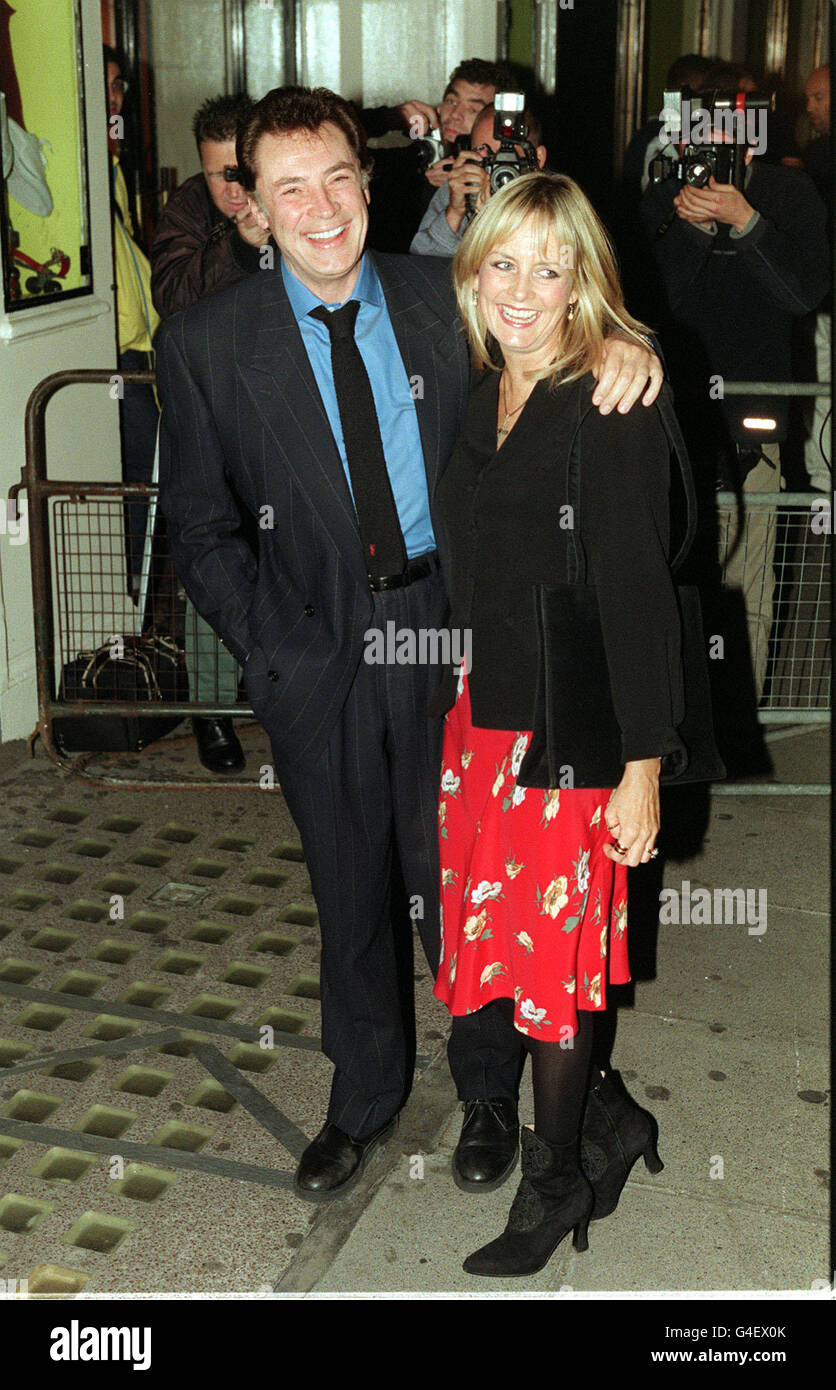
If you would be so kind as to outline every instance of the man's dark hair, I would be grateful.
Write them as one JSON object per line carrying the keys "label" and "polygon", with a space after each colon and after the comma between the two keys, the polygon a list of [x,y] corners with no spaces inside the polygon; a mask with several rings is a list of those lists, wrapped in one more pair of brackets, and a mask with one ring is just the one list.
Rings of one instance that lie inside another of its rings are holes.
{"label": "man's dark hair", "polygon": [[205,100],[195,113],[192,122],[192,130],[199,153],[201,142],[208,141],[225,142],[236,139],[237,135],[252,111],[255,102],[245,93],[229,95],[219,95]]}
{"label": "man's dark hair", "polygon": [[680,89],[685,86],[689,86],[694,90],[698,90],[716,60],[692,53],[680,56],[671,65],[667,73],[665,86],[667,90]]}
{"label": "man's dark hair", "polygon": [[255,188],[255,154],[259,142],[264,135],[305,131],[316,132],[326,121],[341,129],[363,172],[371,172],[372,160],[367,149],[365,132],[352,105],[342,97],[326,88],[311,89],[297,86],[275,88],[255,103],[247,120],[238,133],[236,151],[242,186],[251,193]]}
{"label": "man's dark hair", "polygon": [[735,63],[721,60],[717,60],[710,65],[703,84],[705,89],[736,90],[740,81],[747,78],[755,82],[759,88],[762,84],[762,76],[756,67],[747,63]]}
{"label": "man's dark hair", "polygon": [[497,91],[510,91],[518,89],[517,81],[508,68],[501,64],[477,58],[471,58],[460,63],[451,73],[443,94],[446,97],[455,82],[461,80],[476,85],[492,86]]}

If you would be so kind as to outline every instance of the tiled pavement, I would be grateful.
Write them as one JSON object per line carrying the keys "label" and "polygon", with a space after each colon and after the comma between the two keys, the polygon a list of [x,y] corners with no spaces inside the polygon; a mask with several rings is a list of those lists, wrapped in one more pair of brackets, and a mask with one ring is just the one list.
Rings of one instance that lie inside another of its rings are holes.
{"label": "tiled pavement", "polygon": [[[331,1068],[320,1052],[317,916],[295,828],[279,792],[230,790],[134,791],[90,786],[63,775],[42,756],[31,762],[8,745],[0,785],[0,1119],[0,1279],[28,1279],[31,1292],[249,1291],[275,1285],[318,1212],[289,1190],[295,1159],[325,1118]],[[122,759],[119,775],[139,775],[153,757],[154,776],[203,776],[190,742],[166,742],[144,760]],[[447,1016],[431,997],[424,959],[417,957],[420,1059],[441,1046]],[[250,726],[243,735],[252,779],[270,758],[262,731]]]}
{"label": "tiled pavement", "polygon": [[[316,915],[292,823],[279,794],[254,791],[134,791],[86,786],[6,745],[0,758],[0,1072],[0,1280],[28,1278],[31,1292],[371,1292],[521,1292],[517,1283],[469,1280],[461,1271],[462,1254],[501,1230],[513,1185],[478,1199],[457,1192],[448,1171],[460,1117],[441,1049],[448,1019],[432,996],[422,957],[416,956],[418,1046],[423,1068],[396,1140],[376,1156],[367,1182],[341,1202],[311,1209],[288,1186],[298,1149],[322,1122],[331,1070],[318,1051]],[[761,937],[738,925],[662,927],[651,941],[632,940],[641,958],[634,997],[621,1012],[615,1055],[634,1094],[659,1115],[665,1172],[653,1178],[637,1169],[613,1218],[592,1229],[588,1255],[562,1250],[525,1290],[809,1289],[828,1275],[828,805],[818,797],[717,797],[710,806],[703,845],[686,844],[665,866],[665,884],[764,886],[769,895],[769,927]],[[775,746],[783,780],[821,781],[827,734],[814,731]],[[200,774],[189,745],[167,740],[148,756],[161,776]],[[269,757],[261,731],[250,729],[244,739],[253,778]],[[261,1047],[263,1026],[273,1027],[274,1048]]]}

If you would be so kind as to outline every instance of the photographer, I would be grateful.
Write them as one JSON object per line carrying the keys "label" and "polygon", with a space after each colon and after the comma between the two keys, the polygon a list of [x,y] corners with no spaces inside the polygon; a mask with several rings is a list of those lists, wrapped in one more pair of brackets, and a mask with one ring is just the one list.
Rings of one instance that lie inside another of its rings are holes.
{"label": "photographer", "polygon": [[[500,151],[501,141],[495,136],[496,107],[492,104],[477,117],[471,132],[471,148],[460,152],[450,167],[448,180],[437,189],[409,249],[412,254],[450,257],[454,255],[473,214],[468,209],[468,198],[475,211],[482,207],[490,195],[489,169],[481,167]],[[528,142],[533,147],[537,167],[543,169],[546,161],[546,150],[542,143],[539,123],[529,110],[525,108],[520,116],[528,131]],[[514,146],[520,164],[519,173],[527,172],[524,147]]]}
{"label": "photographer", "polygon": [[451,74],[440,103],[435,108],[415,100],[398,107],[366,110],[359,113],[368,137],[374,138],[396,129],[406,129],[412,138],[408,145],[375,149],[371,188],[369,245],[377,250],[406,253],[436,189],[446,185],[454,163],[455,142],[468,137],[480,112],[493,101],[496,91],[514,87],[514,79],[504,66],[473,57],[460,63]]}
{"label": "photographer", "polygon": [[[105,92],[108,113],[107,140],[110,159],[110,179],[117,321],[117,359],[120,372],[153,370],[154,363],[154,340],[160,322],[150,302],[150,266],[141,243],[141,218],[135,195],[130,142],[125,140],[124,99],[127,89],[125,57],[109,46],[103,45]],[[152,476],[157,426],[158,409],[153,386],[125,381],[119,406],[123,481],[127,484],[149,484]],[[127,581],[133,602],[139,594],[148,509],[145,501],[125,502]]]}
{"label": "photographer", "polygon": [[[803,166],[813,181],[827,208],[828,220],[828,241],[832,247],[833,227],[833,199],[830,124],[830,67],[824,65],[810,74],[805,87],[806,111],[812,135],[803,150]],[[829,493],[832,485],[831,406],[828,396],[818,396],[808,403],[807,416],[808,433],[803,454],[811,488]],[[832,286],[815,314],[804,326],[808,349],[815,365],[815,374],[818,382],[827,382],[830,374],[833,306]]]}
{"label": "photographer", "polygon": [[221,95],[205,100],[193,117],[192,127],[202,171],[188,179],[170,197],[164,209],[151,248],[152,277],[151,286],[154,305],[163,319],[213,290],[223,288],[259,266],[259,250],[269,239],[250,214],[245,193],[236,177],[235,137],[253,104],[248,95]]}
{"label": "photographer", "polygon": [[[787,430],[787,398],[724,396],[722,380],[781,381],[791,380],[790,343],[793,319],[818,305],[827,287],[828,267],[824,206],[808,176],[796,170],[754,161],[754,148],[746,146],[739,187],[711,176],[703,188],[689,183],[687,168],[659,170],[661,181],[650,183],[642,198],[641,215],[662,279],[669,320],[662,339],[692,457],[699,471],[740,493],[777,492],[781,486],[780,447]],[[746,544],[741,540],[728,554],[726,585],[743,589],[757,699],[763,691],[772,615],[772,567],[775,543],[775,511],[763,508],[749,515]],[[691,148],[702,165],[720,159],[720,145],[734,143],[734,138],[720,123],[714,105],[712,143]]]}

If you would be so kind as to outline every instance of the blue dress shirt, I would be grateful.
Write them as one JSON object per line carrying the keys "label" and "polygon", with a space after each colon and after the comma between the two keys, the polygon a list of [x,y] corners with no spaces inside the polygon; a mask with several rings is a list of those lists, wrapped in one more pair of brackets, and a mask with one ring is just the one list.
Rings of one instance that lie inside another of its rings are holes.
{"label": "blue dress shirt", "polygon": [[[369,256],[364,254],[357,282],[349,298],[360,301],[355,328],[355,340],[367,370],[375,404],[386,463],[408,558],[421,555],[435,548],[421,440],[414,400],[387,309],[379,279]],[[310,311],[324,303],[294,276],[282,259],[280,272],[301,334],[351,490],[351,484],[331,366],[330,338],[327,325],[310,316]],[[339,303],[325,303],[329,311],[340,307]]]}

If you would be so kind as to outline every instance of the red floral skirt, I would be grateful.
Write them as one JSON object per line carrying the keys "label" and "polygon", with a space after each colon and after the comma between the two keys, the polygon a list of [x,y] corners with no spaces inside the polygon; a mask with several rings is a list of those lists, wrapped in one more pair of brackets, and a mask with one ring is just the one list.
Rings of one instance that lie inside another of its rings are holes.
{"label": "red floral skirt", "polygon": [[468,1015],[496,998],[514,998],[514,1023],[519,1031],[558,1042],[578,1031],[577,1009],[605,1010],[607,983],[620,984],[630,981],[627,951],[627,870],[604,855],[602,846],[613,841],[603,817],[611,789],[539,789],[518,787],[515,780],[531,734],[472,727],[466,677],[460,672],[458,700],[446,717],[439,810],[442,918],[441,961],[434,992],[454,1015]]}

